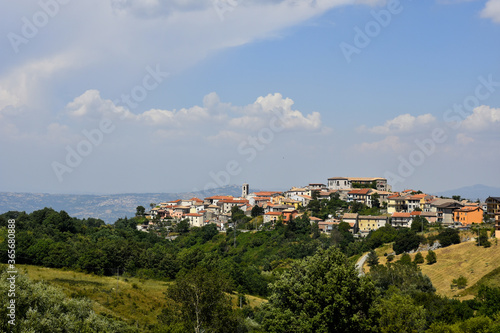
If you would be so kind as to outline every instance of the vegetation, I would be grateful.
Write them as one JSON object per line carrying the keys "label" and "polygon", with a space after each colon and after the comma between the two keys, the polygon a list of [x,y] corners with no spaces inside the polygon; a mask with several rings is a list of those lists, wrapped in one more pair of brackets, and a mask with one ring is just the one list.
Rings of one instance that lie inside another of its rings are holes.
{"label": "vegetation", "polygon": [[[20,326],[20,331],[57,332],[54,328],[69,327],[64,331],[101,332],[246,332],[405,332],[490,332],[500,329],[500,285],[476,285],[480,277],[500,266],[500,257],[493,244],[490,248],[476,247],[472,241],[425,253],[407,254],[423,243],[435,240],[452,245],[461,242],[457,231],[445,228],[426,239],[416,230],[386,226],[370,233],[365,239],[354,238],[347,223],[341,223],[328,235],[319,233],[317,224],[311,224],[308,213],[287,223],[262,224],[261,211],[256,210],[254,217],[245,216],[238,208],[231,211],[231,221],[237,226],[221,234],[214,225],[191,229],[187,220],[172,226],[178,237],[174,240],[166,239],[163,226],[147,232],[138,232],[135,225],[147,221],[142,216],[119,220],[113,225],[106,225],[100,220],[71,218],[64,212],[45,209],[30,214],[10,212],[0,216],[0,259],[6,263],[6,220],[16,218],[17,257],[18,263],[65,269],[57,271],[58,277],[49,277],[31,266],[27,267],[31,281],[24,277],[27,288],[35,297],[27,302],[20,318],[29,326]],[[335,195],[326,200],[312,200],[317,215],[333,215],[360,207],[349,206]],[[29,309],[39,306],[37,293],[47,291],[47,283],[35,282],[38,278],[59,286],[59,292],[49,289],[61,306],[49,303],[54,309],[49,313],[41,307],[34,315]],[[369,255],[367,262],[371,267],[367,276],[360,277],[351,257],[358,258],[367,251]],[[458,291],[449,290],[453,282],[464,293],[469,282],[476,292],[464,301],[448,298]],[[260,224],[259,231],[245,232],[239,228]],[[462,261],[466,253],[473,253],[477,259],[470,263]],[[395,261],[391,250],[391,245],[399,258]],[[420,265],[425,257],[428,265]],[[429,226],[421,220],[424,230]],[[117,282],[120,288],[110,287]],[[490,280],[498,276],[492,273]]]}

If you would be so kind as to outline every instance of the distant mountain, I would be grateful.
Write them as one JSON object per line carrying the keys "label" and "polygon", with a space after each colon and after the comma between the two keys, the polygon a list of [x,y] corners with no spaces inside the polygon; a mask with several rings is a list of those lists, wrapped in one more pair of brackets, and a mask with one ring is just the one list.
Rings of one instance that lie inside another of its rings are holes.
{"label": "distant mountain", "polygon": [[458,195],[464,198],[472,200],[477,200],[478,198],[483,202],[490,196],[496,196],[500,197],[500,188],[497,188],[479,184],[471,186],[463,187],[458,189],[445,191],[437,193],[434,193],[434,195],[447,197],[451,197],[454,195]]}
{"label": "distant mountain", "polygon": [[[236,185],[231,185],[224,187],[206,191],[179,193],[138,193],[106,195],[51,194],[18,193],[6,192],[0,192],[0,214],[10,211],[24,211],[28,213],[47,207],[52,208],[57,211],[64,210],[71,216],[82,218],[86,218],[90,217],[103,219],[106,223],[113,223],[119,218],[135,216],[136,207],[141,205],[149,209],[149,203],[157,203],[179,199],[188,199],[194,197],[202,198],[217,195],[231,195],[237,197],[241,196],[241,187]],[[251,189],[253,192],[258,190]]]}

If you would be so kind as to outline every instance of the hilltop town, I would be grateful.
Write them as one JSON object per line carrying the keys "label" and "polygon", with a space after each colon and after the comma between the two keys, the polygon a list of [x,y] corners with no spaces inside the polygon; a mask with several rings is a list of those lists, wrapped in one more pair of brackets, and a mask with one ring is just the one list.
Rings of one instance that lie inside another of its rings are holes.
{"label": "hilltop town", "polygon": [[[328,179],[326,183],[312,183],[303,187],[293,187],[287,191],[265,191],[251,192],[249,184],[243,184],[241,197],[219,195],[202,198],[180,199],[156,204],[152,203],[148,212],[141,206],[137,208],[137,215],[146,217],[147,221],[137,226],[138,230],[145,231],[153,229],[166,221],[170,227],[182,221],[188,222],[190,227],[201,227],[208,224],[215,224],[219,231],[224,231],[238,223],[233,217],[235,212],[250,218],[263,217],[255,223],[273,225],[279,222],[286,224],[291,220],[307,214],[312,224],[317,223],[319,230],[324,233],[329,233],[342,222],[348,223],[352,234],[362,238],[372,231],[387,225],[410,228],[415,219],[424,219],[430,223],[437,223],[445,227],[466,228],[473,224],[480,224],[490,219],[495,219],[498,225],[500,210],[500,197],[489,197],[485,202],[471,201],[455,196],[451,198],[439,197],[410,189],[399,192],[393,192],[392,187],[385,178],[334,177]],[[345,203],[326,213],[319,208],[333,200]]]}

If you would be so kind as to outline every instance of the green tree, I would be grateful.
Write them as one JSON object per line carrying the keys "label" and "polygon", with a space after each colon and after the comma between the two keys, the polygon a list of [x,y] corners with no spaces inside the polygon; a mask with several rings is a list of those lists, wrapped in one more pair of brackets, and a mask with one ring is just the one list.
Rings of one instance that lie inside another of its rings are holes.
{"label": "green tree", "polygon": [[437,239],[438,239],[441,245],[441,247],[446,247],[455,244],[459,244],[460,242],[460,238],[458,229],[446,228],[437,235]]}
{"label": "green tree", "polygon": [[407,253],[403,253],[403,254],[400,258],[398,262],[402,264],[409,265],[413,264],[412,263],[411,256]]}
{"label": "green tree", "polygon": [[174,302],[168,308],[163,310],[160,320],[166,324],[178,322],[183,328],[183,332],[193,332],[197,333],[206,332],[223,332],[232,333],[237,331],[237,320],[233,312],[230,297],[224,292],[229,291],[229,284],[223,273],[217,270],[210,271],[203,267],[198,267],[186,274],[178,277],[175,283],[166,292],[167,298]]}
{"label": "green tree", "polygon": [[376,208],[380,208],[380,196],[377,192],[371,195],[372,207]]}
{"label": "green tree", "polygon": [[488,239],[488,233],[486,229],[479,229],[479,235],[476,239],[476,243],[478,246],[482,246],[486,248],[491,246],[491,243]]}
{"label": "green tree", "polygon": [[267,332],[358,332],[368,331],[371,326],[369,312],[375,297],[375,290],[373,284],[367,279],[359,276],[353,264],[334,246],[326,250],[321,250],[313,256],[299,261],[288,271],[283,273],[277,281],[270,285],[271,293],[268,304],[264,306],[263,328]]}
{"label": "green tree", "polygon": [[418,235],[414,232],[407,229],[403,229],[398,235],[393,246],[395,253],[398,254],[405,252],[409,252],[417,249],[422,241],[423,241],[423,237]]}
{"label": "green tree", "polygon": [[431,265],[437,262],[437,256],[435,252],[431,250],[429,250],[427,255],[426,256],[426,260],[428,265]]}
{"label": "green tree", "polygon": [[136,214],[134,215],[139,216],[144,216],[145,212],[145,207],[141,206],[137,206],[136,209]]}
{"label": "green tree", "polygon": [[394,263],[389,263],[385,266],[381,265],[376,266],[370,269],[369,275],[372,279],[378,289],[384,293],[388,291],[390,287],[395,287],[405,294],[426,293],[434,293],[435,290],[428,276],[423,275],[420,269],[415,265],[404,264],[399,261]]}
{"label": "green tree", "polygon": [[427,230],[428,228],[429,223],[426,218],[420,216],[416,216],[413,220],[411,226],[411,230],[415,232],[421,232]]}
{"label": "green tree", "polygon": [[183,234],[188,232],[190,227],[189,222],[189,220],[185,219],[186,220],[182,220],[175,225],[174,230],[174,231],[178,233]]}
{"label": "green tree", "polygon": [[256,205],[252,208],[251,212],[251,216],[253,217],[256,217],[264,214],[264,208],[257,205]]}
{"label": "green tree", "polygon": [[461,275],[459,278],[455,279],[452,280],[452,284],[451,288],[457,287],[459,289],[463,289],[467,286],[468,282],[467,278]]}
{"label": "green tree", "polygon": [[382,333],[418,332],[423,332],[426,325],[426,311],[423,306],[416,305],[410,296],[398,294],[397,292],[392,294],[389,298],[381,299],[379,303],[376,307],[376,310],[379,314],[379,328]]}
{"label": "green tree", "polygon": [[368,255],[367,258],[367,263],[370,267],[375,266],[379,264],[379,259],[377,255],[374,250],[371,250]]}
{"label": "green tree", "polygon": [[422,256],[421,252],[419,252],[415,255],[413,263],[414,262],[416,264],[421,264],[425,262],[424,259],[423,254]]}

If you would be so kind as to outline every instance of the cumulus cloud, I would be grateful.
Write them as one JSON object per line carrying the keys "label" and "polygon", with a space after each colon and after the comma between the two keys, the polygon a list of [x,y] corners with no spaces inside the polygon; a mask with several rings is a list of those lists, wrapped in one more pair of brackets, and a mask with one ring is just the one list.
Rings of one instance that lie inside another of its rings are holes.
{"label": "cumulus cloud", "polygon": [[234,139],[241,138],[241,133],[249,133],[267,127],[275,126],[290,131],[299,131],[320,132],[324,130],[321,120],[321,116],[317,111],[305,115],[300,111],[292,109],[294,102],[289,98],[285,98],[278,93],[257,98],[254,103],[243,106],[235,106],[228,103],[222,103],[216,93],[211,93],[203,98],[203,106],[194,106],[177,110],[151,109],[139,114],[134,114],[125,107],[117,105],[113,101],[102,98],[98,90],[89,90],[66,105],[66,112],[69,117],[75,119],[98,121],[103,118],[108,118],[120,121],[127,121],[142,130],[152,127],[157,128],[155,139],[169,138],[168,129],[174,129],[177,136],[183,134],[202,133],[213,142],[222,139]]}
{"label": "cumulus cloud", "polygon": [[407,145],[403,142],[401,140],[398,136],[389,136],[384,139],[380,141],[372,142],[366,142],[355,146],[356,149],[361,152],[400,152],[406,149]]}
{"label": "cumulus cloud", "polygon": [[433,115],[429,114],[420,115],[416,117],[409,114],[405,114],[397,116],[393,119],[386,121],[384,125],[380,126],[376,126],[372,128],[361,127],[360,130],[367,130],[372,133],[379,134],[385,134],[404,133],[413,131],[416,129],[421,128],[433,123],[436,119]]}
{"label": "cumulus cloud", "polygon": [[490,19],[494,22],[496,23],[500,23],[500,0],[489,0],[486,4],[485,8],[481,11],[481,17]]}
{"label": "cumulus cloud", "polygon": [[463,133],[460,133],[456,135],[456,142],[461,145],[467,145],[474,142],[475,140],[471,137],[470,137]]}
{"label": "cumulus cloud", "polygon": [[462,128],[472,131],[479,131],[486,130],[492,128],[498,129],[500,122],[500,108],[492,108],[489,106],[484,105],[478,107],[474,109],[472,114],[467,117],[462,123]]}

